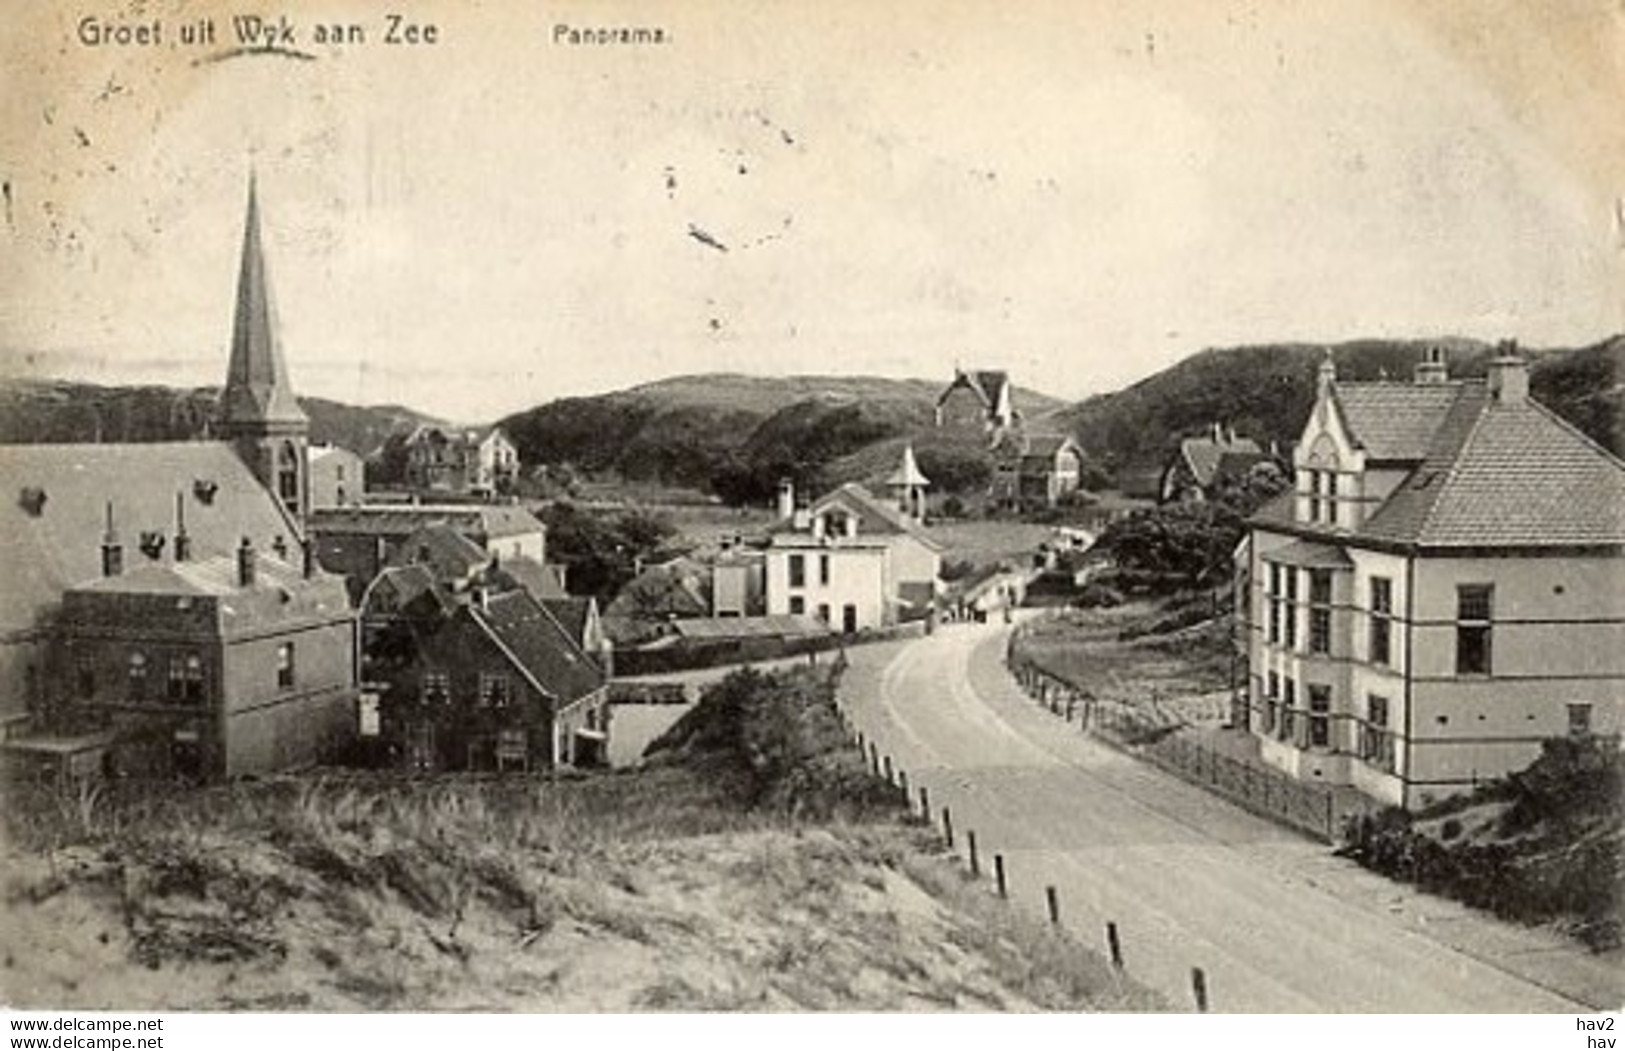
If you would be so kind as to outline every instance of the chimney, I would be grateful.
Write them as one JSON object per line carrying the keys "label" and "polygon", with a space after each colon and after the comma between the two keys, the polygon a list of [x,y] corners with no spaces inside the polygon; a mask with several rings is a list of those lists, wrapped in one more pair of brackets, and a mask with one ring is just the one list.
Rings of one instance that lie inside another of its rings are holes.
{"label": "chimney", "polygon": [[782,478],[779,483],[777,498],[777,510],[779,519],[787,519],[793,516],[795,508],[795,490],[793,481],[788,478]]}
{"label": "chimney", "polygon": [[810,509],[807,504],[798,499],[795,504],[792,516],[792,527],[797,530],[809,530],[811,526],[811,518]]}
{"label": "chimney", "polygon": [[238,585],[243,588],[248,588],[255,585],[257,573],[257,554],[248,537],[243,537],[237,550],[237,567]]}
{"label": "chimney", "polygon": [[102,561],[102,576],[111,577],[120,575],[122,571],[122,546],[115,531],[113,505],[109,500],[106,504],[106,527],[101,547]]}
{"label": "chimney", "polygon": [[1423,360],[1417,364],[1414,374],[1414,381],[1418,384],[1434,384],[1443,383],[1448,380],[1448,369],[1444,348],[1440,346],[1430,346],[1425,349]]}
{"label": "chimney", "polygon": [[191,553],[190,538],[186,530],[184,515],[184,492],[176,492],[176,530],[174,540],[174,556],[177,563],[188,561]]}
{"label": "chimney", "polygon": [[473,584],[470,590],[471,603],[482,612],[489,612],[489,589],[486,583],[482,580]]}
{"label": "chimney", "polygon": [[1492,397],[1499,403],[1513,405],[1524,403],[1528,396],[1528,364],[1517,353],[1516,344],[1510,341],[1498,347],[1498,354],[1489,364],[1487,374],[1487,387]]}

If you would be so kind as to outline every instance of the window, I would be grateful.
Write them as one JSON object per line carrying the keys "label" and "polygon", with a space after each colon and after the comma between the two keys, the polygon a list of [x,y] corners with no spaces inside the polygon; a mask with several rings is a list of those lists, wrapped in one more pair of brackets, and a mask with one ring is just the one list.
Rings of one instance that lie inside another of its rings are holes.
{"label": "window", "polygon": [[804,614],[806,608],[805,599],[798,595],[789,597],[789,613],[793,615],[800,615]]}
{"label": "window", "polygon": [[1326,486],[1326,501],[1325,505],[1327,522],[1336,526],[1338,519],[1338,506],[1337,502],[1338,478],[1336,472],[1326,472],[1325,478]]}
{"label": "window", "polygon": [[1330,652],[1332,584],[1332,574],[1330,570],[1316,569],[1310,571],[1310,591],[1309,652],[1319,654],[1326,654]]}
{"label": "window", "polygon": [[1307,474],[1309,498],[1308,506],[1310,522],[1318,522],[1321,516],[1320,483],[1321,472],[1317,470],[1309,470]]}
{"label": "window", "polygon": [[426,706],[445,705],[450,704],[450,678],[447,672],[436,670],[428,670],[423,673],[422,686],[422,701]]}
{"label": "window", "polygon": [[147,691],[148,662],[144,653],[134,652],[129,656],[128,667],[128,699],[133,702],[139,702],[146,699]]}
{"label": "window", "polygon": [[789,587],[796,588],[805,587],[805,556],[801,554],[790,554],[788,561]]}
{"label": "window", "polygon": [[1273,645],[1279,645],[1282,639],[1283,600],[1283,567],[1276,563],[1268,563],[1268,593],[1269,597],[1268,630],[1268,642]]}
{"label": "window", "polygon": [[293,688],[295,680],[294,643],[285,641],[277,646],[277,684],[279,688],[284,689]]}
{"label": "window", "polygon": [[1307,687],[1308,691],[1308,742],[1310,746],[1324,748],[1330,746],[1330,723],[1331,689],[1329,685],[1312,684]]}
{"label": "window", "polygon": [[1593,706],[1589,703],[1571,703],[1567,705],[1568,719],[1568,732],[1571,737],[1589,737],[1592,732],[1592,718]]}
{"label": "window", "polygon": [[1280,678],[1278,673],[1274,671],[1268,672],[1266,698],[1261,717],[1261,729],[1266,734],[1272,732],[1276,724],[1276,718],[1280,685]]}
{"label": "window", "polygon": [[1369,659],[1372,664],[1386,665],[1391,663],[1392,594],[1392,581],[1388,578],[1374,577],[1370,579]]}
{"label": "window", "polygon": [[830,583],[831,569],[829,554],[821,554],[819,557],[819,583],[826,586]]}
{"label": "window", "polygon": [[1293,679],[1287,678],[1283,680],[1283,694],[1281,699],[1280,720],[1277,729],[1277,738],[1284,741],[1292,739],[1294,722],[1294,708],[1296,700],[1296,684]]}
{"label": "window", "polygon": [[1295,568],[1285,566],[1283,575],[1285,582],[1284,629],[1284,646],[1289,649],[1295,649],[1297,642],[1297,618],[1298,574]]}
{"label": "window", "polygon": [[494,674],[480,673],[480,706],[496,709],[504,709],[509,706],[511,698],[510,678],[504,674]]}
{"label": "window", "polygon": [[1493,589],[1492,585],[1460,585],[1458,590],[1456,657],[1456,671],[1458,675],[1489,675],[1491,671],[1491,660]]}
{"label": "window", "polygon": [[1363,760],[1388,772],[1394,772],[1394,749],[1393,738],[1389,728],[1389,704],[1387,698],[1370,694],[1367,698],[1367,717],[1361,733],[1360,755]]}
{"label": "window", "polygon": [[825,624],[829,623],[831,615],[831,606],[827,603],[820,603],[817,608],[817,617],[819,621]]}
{"label": "window", "polygon": [[203,700],[203,671],[201,657],[195,654],[172,656],[169,661],[168,670],[168,698],[172,701],[186,703],[197,703]]}

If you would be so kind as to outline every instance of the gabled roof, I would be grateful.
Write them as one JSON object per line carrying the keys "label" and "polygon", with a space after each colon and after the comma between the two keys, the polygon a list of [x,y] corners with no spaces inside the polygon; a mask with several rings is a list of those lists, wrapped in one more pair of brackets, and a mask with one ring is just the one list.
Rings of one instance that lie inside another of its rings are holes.
{"label": "gabled roof", "polygon": [[980,370],[968,371],[956,370],[955,378],[939,397],[937,401],[939,406],[957,389],[968,389],[980,399],[984,406],[990,409],[997,405],[1001,393],[1009,382],[1007,372],[1000,370]]}
{"label": "gabled roof", "polygon": [[1444,420],[1426,459],[1363,526],[1361,534],[1429,546],[1523,546],[1608,545],[1625,543],[1625,465],[1536,402],[1526,399],[1507,404],[1488,397],[1481,386],[1470,384]]}
{"label": "gabled roof", "polygon": [[547,614],[561,626],[579,646],[585,647],[587,631],[595,613],[596,601],[591,597],[541,597],[533,595]]}
{"label": "gabled roof", "polygon": [[838,504],[859,517],[858,533],[860,537],[878,535],[908,535],[933,550],[939,551],[943,547],[915,521],[892,504],[877,498],[865,487],[857,483],[847,483],[821,498],[812,506],[811,513],[815,516]]}
{"label": "gabled roof", "polygon": [[1034,434],[1028,438],[1026,448],[1026,455],[1052,459],[1066,446],[1070,444],[1076,448],[1076,442],[1069,435],[1059,434]]}
{"label": "gabled roof", "polygon": [[392,613],[402,611],[420,601],[429,601],[439,615],[449,615],[457,604],[446,588],[437,581],[428,566],[421,565],[408,565],[383,569],[366,588],[364,616]]}
{"label": "gabled roof", "polygon": [[426,564],[438,580],[445,581],[464,579],[491,561],[491,556],[480,546],[445,522],[431,522],[411,533],[403,542],[391,560],[391,565]]}
{"label": "gabled roof", "polygon": [[1352,442],[1375,461],[1417,461],[1425,457],[1441,420],[1461,394],[1464,385],[1458,382],[1434,383],[1369,382],[1365,383],[1334,383],[1332,390],[1333,403],[1340,412]]}
{"label": "gabled roof", "polygon": [[[1625,464],[1528,396],[1503,401],[1492,396],[1482,382],[1416,385],[1427,396],[1407,402],[1393,384],[1350,384],[1337,390],[1340,398],[1355,390],[1356,413],[1385,405],[1407,409],[1382,425],[1379,459],[1411,461],[1414,465],[1408,475],[1354,533],[1310,526],[1295,521],[1293,493],[1281,494],[1252,518],[1253,524],[1311,530],[1329,535],[1431,549],[1524,548],[1625,545]],[[1415,411],[1417,405],[1441,406],[1424,438]]]}
{"label": "gabled roof", "polygon": [[568,597],[562,578],[561,567],[542,563],[527,557],[509,557],[500,560],[494,568],[497,576],[506,579],[511,586],[523,588],[531,593],[534,598],[545,600]]}
{"label": "gabled roof", "polygon": [[230,446],[223,442],[0,445],[0,633],[31,629],[43,610],[55,605],[68,587],[99,578],[106,503],[111,502],[127,574],[149,559],[138,546],[144,531],[164,536],[163,557],[172,560],[176,518],[176,494],[180,494],[193,560],[232,554],[245,536],[264,554],[279,535],[292,548],[298,541],[297,527],[280,502],[262,486]]}
{"label": "gabled roof", "polygon": [[1197,485],[1205,489],[1219,477],[1221,460],[1226,454],[1243,453],[1256,457],[1253,462],[1266,457],[1255,441],[1245,438],[1216,440],[1210,437],[1185,438],[1181,443],[1179,454]]}
{"label": "gabled roof", "polygon": [[490,597],[483,608],[476,604],[467,607],[469,616],[497,644],[517,670],[539,690],[553,698],[559,707],[565,707],[599,690],[603,685],[603,677],[598,667],[580,648],[561,625],[526,592],[514,591]]}

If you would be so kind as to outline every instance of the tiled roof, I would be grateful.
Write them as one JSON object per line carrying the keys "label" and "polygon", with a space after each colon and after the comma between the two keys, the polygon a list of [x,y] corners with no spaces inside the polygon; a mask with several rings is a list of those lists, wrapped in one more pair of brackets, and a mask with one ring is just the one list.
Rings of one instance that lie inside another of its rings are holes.
{"label": "tiled roof", "polygon": [[446,522],[432,522],[415,531],[406,538],[391,561],[391,565],[427,564],[439,580],[445,581],[465,578],[491,561],[491,556],[481,547]]}
{"label": "tiled roof", "polygon": [[1475,384],[1447,416],[1428,458],[1363,527],[1362,534],[1435,546],[1545,546],[1625,543],[1625,465],[1534,401],[1526,399],[1506,405],[1490,398]]}
{"label": "tiled roof", "polygon": [[560,707],[568,706],[601,688],[604,680],[597,666],[568,635],[564,628],[525,591],[514,591],[489,597],[484,608],[474,605],[468,607],[470,615],[504,650],[532,683],[555,699]]}
{"label": "tiled roof", "polygon": [[[1386,426],[1382,459],[1407,459],[1417,462],[1407,477],[1354,533],[1307,526],[1332,538],[1365,539],[1430,548],[1605,546],[1625,544],[1625,464],[1536,402],[1526,397],[1503,402],[1491,396],[1483,383],[1416,385],[1426,396],[1410,402],[1395,395],[1395,384],[1352,384],[1338,389],[1339,399],[1354,391],[1362,412],[1379,405],[1438,407],[1423,438],[1420,423],[1401,412]],[[1307,528],[1294,520],[1294,496],[1289,491],[1264,506],[1250,519],[1255,525]],[[1384,388],[1369,398],[1361,388]]]}
{"label": "tiled roof", "polygon": [[349,612],[350,606],[342,578],[322,572],[306,578],[300,569],[260,551],[256,558],[255,582],[247,586],[240,585],[236,556],[214,556],[198,561],[147,563],[112,577],[101,577],[69,589],[69,605],[95,595],[149,595],[215,598],[219,626],[228,634],[297,620],[314,615],[335,616]]}
{"label": "tiled roof", "polygon": [[1222,458],[1230,454],[1249,454],[1263,459],[1264,453],[1252,439],[1216,440],[1207,437],[1186,439],[1181,442],[1180,454],[1184,459],[1197,485],[1205,488],[1213,483],[1219,475]]}
{"label": "tiled roof", "polygon": [[498,576],[506,578],[512,585],[529,591],[533,597],[544,600],[567,597],[562,578],[561,567],[542,563],[528,557],[508,557],[499,561],[495,569]]}
{"label": "tiled roof", "polygon": [[532,595],[537,598],[540,605],[570,636],[579,645],[584,645],[586,641],[586,632],[595,607],[595,600],[591,597],[541,597]]}
{"label": "tiled roof", "polygon": [[313,509],[310,516],[313,532],[350,533],[403,537],[431,522],[445,522],[464,534],[492,539],[546,531],[543,523],[523,507],[497,504],[403,504],[354,506]]}
{"label": "tiled roof", "polygon": [[893,505],[874,496],[868,489],[857,483],[847,483],[822,498],[812,506],[812,514],[816,516],[831,505],[840,504],[858,516],[860,538],[866,535],[893,535],[904,534],[912,537],[932,550],[941,550],[941,545],[926,532],[922,526]]}
{"label": "tiled roof", "polygon": [[0,633],[33,628],[41,611],[55,604],[67,587],[99,578],[106,502],[113,502],[116,530],[123,547],[126,572],[132,572],[148,558],[138,546],[144,531],[165,537],[162,557],[172,559],[177,493],[181,494],[193,560],[232,553],[245,536],[264,554],[278,535],[290,546],[297,543],[296,527],[276,498],[262,486],[229,445],[219,442],[0,445]]}
{"label": "tiled roof", "polygon": [[1372,382],[1366,383],[1333,384],[1334,401],[1350,431],[1351,440],[1371,458],[1380,461],[1415,461],[1426,455],[1440,420],[1455,402],[1463,387],[1461,383],[1431,383]]}

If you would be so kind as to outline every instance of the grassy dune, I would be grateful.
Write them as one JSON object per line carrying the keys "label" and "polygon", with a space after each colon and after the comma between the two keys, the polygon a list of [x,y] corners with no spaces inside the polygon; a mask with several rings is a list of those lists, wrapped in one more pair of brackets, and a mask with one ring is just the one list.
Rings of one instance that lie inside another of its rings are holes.
{"label": "grassy dune", "polygon": [[407,780],[381,776],[316,775],[188,792],[90,791],[68,798],[10,798],[0,999],[21,1006],[217,1009],[609,1011],[666,1010],[1134,1010],[1161,1006],[1081,945],[1013,913],[946,858],[930,831],[908,820],[898,792],[871,778],[841,736],[826,681],[801,673],[726,679],[662,739],[664,746],[645,770],[572,778]]}

